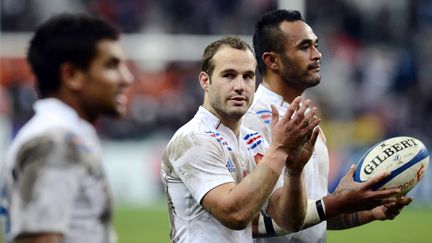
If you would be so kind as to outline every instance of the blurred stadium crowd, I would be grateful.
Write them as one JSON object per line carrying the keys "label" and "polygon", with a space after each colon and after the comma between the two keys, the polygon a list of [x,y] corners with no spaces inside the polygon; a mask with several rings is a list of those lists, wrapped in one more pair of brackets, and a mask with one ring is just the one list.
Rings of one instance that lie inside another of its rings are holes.
{"label": "blurred stadium crowd", "polygon": [[[429,149],[432,144],[432,87],[432,43],[432,0],[334,0],[328,5],[319,0],[305,0],[305,17],[318,36],[323,59],[321,70],[322,79],[320,85],[310,91],[309,95],[321,110],[322,123],[331,151],[332,166],[341,170],[332,170],[330,178],[337,178],[344,169],[367,147],[387,137],[406,135],[421,139]],[[183,33],[201,35],[223,35],[227,34],[248,35],[253,34],[253,24],[263,13],[278,6],[278,2],[274,0],[203,0],[199,1],[147,0],[1,0],[1,32],[16,32],[32,31],[36,25],[54,13],[65,11],[85,11],[103,15],[126,33],[161,33],[174,34]],[[197,79],[200,63],[173,60],[162,70],[148,70],[132,59],[130,65],[137,80],[130,89],[129,112],[127,118],[121,121],[102,119],[97,127],[105,139],[145,139],[157,134],[171,135],[180,126],[190,119],[203,99]],[[0,116],[10,117],[15,132],[32,114],[32,103],[36,98],[32,84],[32,77],[24,59],[1,58]]]}
{"label": "blurred stadium crowd", "polygon": [[144,33],[155,32],[205,34],[212,34],[216,33],[225,34],[229,33],[244,34],[250,34],[251,26],[262,13],[277,6],[277,0],[241,0],[237,1],[225,0],[203,0],[199,1],[189,0],[176,1],[172,0],[57,0],[2,0],[3,4],[2,11],[2,31],[31,31],[39,23],[55,13],[66,11],[84,11],[103,15],[109,20],[118,25],[124,33],[146,32]]}

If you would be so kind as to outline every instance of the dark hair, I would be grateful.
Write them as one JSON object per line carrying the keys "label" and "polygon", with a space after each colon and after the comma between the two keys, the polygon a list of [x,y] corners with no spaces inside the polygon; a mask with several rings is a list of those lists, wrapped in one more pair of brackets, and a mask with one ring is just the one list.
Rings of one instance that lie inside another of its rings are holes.
{"label": "dark hair", "polygon": [[68,14],[67,13],[54,16],[39,26],[30,42],[30,46],[27,54],[27,58],[37,79],[37,88],[41,97],[49,96],[53,92],[57,91],[61,83],[59,69],[61,64],[67,62],[71,62],[79,68],[86,70],[90,62],[96,54],[96,46],[98,42],[104,39],[113,40],[118,40],[120,35],[118,30],[106,21],[98,17],[81,14]]}
{"label": "dark hair", "polygon": [[279,53],[283,51],[283,44],[286,37],[280,28],[280,24],[285,21],[291,22],[298,21],[304,21],[302,17],[300,12],[296,10],[273,10],[264,14],[260,20],[256,23],[253,37],[253,45],[258,65],[258,69],[261,74],[265,74],[266,68],[262,58],[263,53],[273,51]]}
{"label": "dark hair", "polygon": [[253,51],[249,44],[248,44],[243,40],[236,36],[227,36],[213,42],[206,47],[204,51],[203,56],[201,70],[205,72],[210,76],[212,75],[214,68],[214,63],[212,62],[212,58],[221,47],[226,46],[236,49],[241,50],[245,50],[249,49],[253,54]]}

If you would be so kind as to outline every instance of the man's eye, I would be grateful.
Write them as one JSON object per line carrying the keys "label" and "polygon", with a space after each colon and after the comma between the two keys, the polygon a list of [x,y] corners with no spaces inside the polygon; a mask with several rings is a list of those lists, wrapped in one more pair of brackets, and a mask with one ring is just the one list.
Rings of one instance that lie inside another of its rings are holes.
{"label": "man's eye", "polygon": [[310,47],[308,46],[301,46],[301,50],[305,51],[306,50]]}
{"label": "man's eye", "polygon": [[233,79],[231,78],[235,78],[235,75],[231,73],[227,73],[223,75],[223,77]]}
{"label": "man's eye", "polygon": [[107,68],[116,68],[118,67],[120,62],[117,60],[111,60],[107,62],[106,65]]}
{"label": "man's eye", "polygon": [[250,80],[253,79],[253,75],[245,75],[242,77],[246,80]]}

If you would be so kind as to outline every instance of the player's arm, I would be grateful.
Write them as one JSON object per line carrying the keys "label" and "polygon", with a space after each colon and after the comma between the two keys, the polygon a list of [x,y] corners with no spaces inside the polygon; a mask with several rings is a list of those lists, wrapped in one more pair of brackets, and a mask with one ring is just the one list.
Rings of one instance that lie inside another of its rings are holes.
{"label": "player's arm", "polygon": [[62,234],[54,233],[43,233],[39,234],[23,234],[19,236],[15,239],[14,243],[62,243],[63,241],[63,236]]}
{"label": "player's arm", "polygon": [[301,229],[304,223],[305,214],[307,205],[306,194],[304,188],[298,188],[304,185],[302,172],[299,174],[290,174],[285,176],[284,186],[273,193],[271,197],[269,202],[268,213],[278,225],[282,228],[287,231],[295,232]]}
{"label": "player's arm", "polygon": [[[307,200],[303,186],[303,177],[301,174],[288,170],[288,173],[285,173],[284,186],[273,194],[270,200],[269,209],[270,214],[275,215],[276,221],[281,221],[285,219],[305,223],[291,223],[290,227],[286,226],[283,228],[264,212],[262,212],[256,216],[253,222],[253,234],[254,238],[270,237],[278,235],[283,235],[297,231],[301,229],[309,227],[322,221],[319,214],[322,210],[321,200]],[[297,157],[298,162],[302,161],[307,162],[312,154],[314,145],[319,134],[319,130],[315,129],[308,145],[302,148],[303,152],[297,155],[302,155]],[[271,212],[273,208],[276,208],[278,204],[281,205],[286,205],[287,211],[278,213],[276,212]],[[279,202],[281,194],[283,195],[283,199]]]}
{"label": "player's arm", "polygon": [[[310,204],[306,199],[302,173],[304,166],[309,160],[313,152],[316,141],[319,134],[319,129],[316,129],[320,121],[315,115],[317,111],[316,107],[310,108],[311,100],[306,100],[301,108],[297,111],[296,115],[304,116],[304,123],[302,129],[309,132],[304,138],[290,154],[286,164],[286,172],[283,176],[284,185],[273,193],[269,202],[268,213],[262,212],[253,220],[253,236],[256,238],[263,237],[267,237],[286,234],[291,232],[295,232],[301,229],[305,220],[308,221],[310,216],[309,210]],[[307,109],[311,111],[306,113]]]}
{"label": "player's arm", "polygon": [[273,106],[272,123],[272,127],[273,141],[265,155],[255,169],[238,184],[228,183],[218,186],[210,190],[201,200],[201,204],[216,218],[227,227],[233,229],[242,229],[246,227],[258,213],[262,207],[269,198],[279,177],[287,159],[290,151],[297,146],[299,138],[303,139],[307,132],[299,128],[305,116],[291,116],[299,109],[300,97],[292,107],[291,112],[287,112],[283,119],[279,119],[278,111]]}
{"label": "player's arm", "polygon": [[[264,212],[262,212],[253,220],[253,238],[264,238],[276,236],[285,235],[296,231],[291,230],[287,230],[282,228],[270,217]],[[320,217],[319,211],[322,210],[321,200],[311,200],[307,199],[307,208],[303,227],[302,229],[308,228],[319,223],[323,221]]]}
{"label": "player's arm", "polygon": [[[353,181],[352,176],[355,170],[354,165],[343,178],[334,193],[318,200],[308,200],[308,204],[303,229],[308,228],[328,219],[328,229],[344,229],[353,227],[368,223],[375,220],[381,220],[392,219],[400,213],[401,209],[413,200],[410,198],[396,198],[395,196],[399,193],[399,189],[390,189],[378,191],[373,191],[372,188],[374,184],[378,183],[388,175],[384,174],[375,177],[367,182],[359,183]],[[293,231],[286,230],[280,227],[271,219],[262,214],[255,218],[254,237],[266,237],[291,233]]]}
{"label": "player's arm", "polygon": [[284,229],[290,231],[299,231],[303,226],[307,210],[307,200],[304,187],[303,170],[304,166],[309,160],[314,150],[315,144],[319,133],[319,129],[316,129],[320,121],[315,115],[318,110],[314,107],[307,112],[311,103],[310,100],[306,100],[295,115],[302,116],[302,123],[300,129],[308,131],[306,136],[290,154],[286,162],[285,167],[284,182],[283,187],[279,189],[271,196],[268,209],[269,215]]}
{"label": "player's arm", "polygon": [[412,202],[412,198],[403,196],[398,198],[397,198],[395,202],[391,202],[384,205],[379,206],[371,210],[356,212],[349,214],[344,214],[338,215],[332,218],[328,219],[327,228],[331,230],[338,230],[350,228],[362,225],[377,220],[392,220],[399,215],[402,209],[406,206]]}
{"label": "player's arm", "polygon": [[314,210],[318,213],[319,218],[310,216],[305,224],[304,228],[310,227],[327,219],[328,229],[343,229],[350,228],[365,224],[375,220],[382,220],[393,219],[399,214],[403,207],[409,204],[413,198],[401,197],[396,197],[400,191],[398,188],[376,191],[372,190],[373,186],[388,176],[388,174],[382,174],[375,177],[368,181],[361,183],[354,182],[352,178],[355,171],[355,165],[353,165],[345,176],[341,180],[334,193],[327,196],[316,202],[316,207],[312,207],[311,215],[315,215]]}
{"label": "player's arm", "polygon": [[[272,192],[284,165],[283,161],[286,159],[287,155],[284,151],[278,151],[277,149],[270,147],[271,153],[263,157],[260,164],[247,176],[238,184],[228,183],[218,186],[208,192],[203,198],[201,204],[205,208],[226,227],[237,230],[244,229],[260,210]],[[257,181],[262,181],[266,183],[257,183]]]}

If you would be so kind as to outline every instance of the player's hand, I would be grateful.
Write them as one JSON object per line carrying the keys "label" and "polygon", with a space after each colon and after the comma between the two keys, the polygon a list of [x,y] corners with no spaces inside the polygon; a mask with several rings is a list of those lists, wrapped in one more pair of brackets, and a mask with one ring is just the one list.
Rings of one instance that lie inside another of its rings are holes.
{"label": "player's hand", "polygon": [[311,107],[311,101],[306,99],[300,107],[300,104],[302,100],[300,96],[294,99],[285,115],[281,118],[279,118],[279,114],[276,108],[272,104],[272,145],[286,152],[289,156],[286,164],[287,168],[302,169],[312,154],[316,139],[318,135],[318,131],[314,132],[314,128],[318,125],[320,121],[316,116],[317,108],[315,107]]}
{"label": "player's hand", "polygon": [[303,140],[303,144],[300,144],[298,148],[292,151],[288,156],[286,163],[287,170],[291,170],[286,172],[289,174],[294,174],[299,173],[310,159],[314,151],[315,144],[318,137],[320,131],[319,128],[315,128],[315,129],[311,131],[311,134],[307,136],[305,140]]}
{"label": "player's hand", "polygon": [[301,107],[293,114],[299,118],[297,122],[299,130],[300,128],[303,133],[307,133],[303,137],[299,137],[299,141],[296,147],[291,150],[287,159],[286,164],[287,174],[299,174],[303,169],[305,165],[309,160],[313,153],[315,145],[317,139],[319,134],[319,130],[317,127],[320,121],[316,115],[317,111],[317,107],[312,107],[311,101],[307,99],[303,103]]}
{"label": "player's hand", "polygon": [[396,196],[400,193],[400,189],[395,188],[375,191],[372,189],[374,185],[378,183],[388,176],[391,173],[386,173],[376,176],[365,182],[359,183],[354,181],[353,177],[356,167],[354,164],[347,173],[341,180],[335,191],[332,195],[336,197],[338,209],[338,213],[350,213],[365,210],[371,210],[379,206],[390,205],[397,201]]}
{"label": "player's hand", "polygon": [[371,210],[371,212],[376,220],[392,220],[397,216],[399,215],[403,208],[403,207],[408,205],[414,200],[410,197],[406,197],[402,196],[401,197],[397,197],[395,202],[391,202],[375,208]]}

